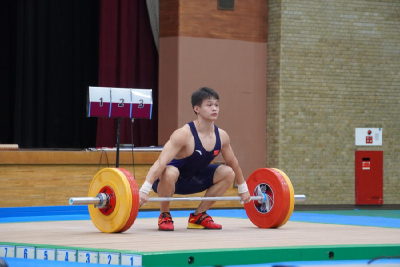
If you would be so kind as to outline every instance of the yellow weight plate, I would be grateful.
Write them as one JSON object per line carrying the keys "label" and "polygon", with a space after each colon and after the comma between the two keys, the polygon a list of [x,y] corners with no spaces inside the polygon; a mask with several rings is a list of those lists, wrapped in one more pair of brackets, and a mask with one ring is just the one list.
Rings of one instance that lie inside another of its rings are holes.
{"label": "yellow weight plate", "polygon": [[294,189],[290,180],[288,176],[282,171],[278,169],[273,169],[279,172],[285,179],[288,185],[290,193],[290,207],[288,212],[284,220],[278,227],[279,227],[285,224],[290,218],[294,209],[294,204],[295,200],[294,195]]}
{"label": "yellow weight plate", "polygon": [[90,186],[88,196],[91,197],[95,197],[103,187],[108,186],[114,190],[116,201],[115,207],[112,213],[108,215],[102,214],[99,209],[94,207],[94,205],[89,205],[89,211],[91,219],[95,226],[102,232],[108,233],[119,232],[126,224],[131,214],[132,200],[132,194],[129,182],[123,172],[122,172],[116,168],[105,168],[97,173],[93,179]]}

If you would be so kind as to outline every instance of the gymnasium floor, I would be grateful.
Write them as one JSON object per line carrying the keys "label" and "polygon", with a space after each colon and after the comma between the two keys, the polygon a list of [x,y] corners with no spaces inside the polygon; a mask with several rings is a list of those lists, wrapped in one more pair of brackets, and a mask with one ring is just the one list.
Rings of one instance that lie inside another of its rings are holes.
{"label": "gymnasium floor", "polygon": [[[82,260],[80,252],[97,254],[97,261],[108,263],[116,255],[118,264],[123,264],[123,255],[136,258],[129,263],[139,266],[229,266],[237,265],[266,266],[286,265],[295,266],[365,266],[369,260],[379,257],[387,257],[392,258],[400,256],[400,210],[356,210],[334,211],[295,211],[287,224],[278,229],[259,229],[248,220],[245,211],[241,209],[211,210],[209,212],[216,222],[223,224],[223,229],[219,231],[189,230],[185,228],[190,211],[171,211],[175,224],[175,232],[157,232],[158,211],[140,211],[134,225],[123,234],[105,234],[98,231],[92,223],[85,206],[53,206],[55,207],[0,208],[0,257],[4,257],[3,249],[15,246],[14,256],[19,248],[30,248],[37,253],[32,257],[39,258],[40,250],[47,249],[55,254],[62,250],[77,251],[76,259]],[[80,266],[83,264],[59,261],[55,262],[32,259],[4,258],[10,266]],[[379,259],[372,264],[382,266],[400,266],[400,259]]]}

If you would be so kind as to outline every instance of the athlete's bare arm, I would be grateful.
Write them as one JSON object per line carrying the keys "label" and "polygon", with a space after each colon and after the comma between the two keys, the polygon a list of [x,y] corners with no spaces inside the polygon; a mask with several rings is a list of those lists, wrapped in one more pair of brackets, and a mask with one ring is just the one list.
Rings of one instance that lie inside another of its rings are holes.
{"label": "athlete's bare arm", "polygon": [[[159,178],[165,169],[167,164],[173,159],[174,159],[177,154],[182,154],[191,136],[191,132],[185,127],[176,130],[171,136],[169,141],[165,145],[157,160],[152,166],[147,174],[145,182],[152,184]],[[147,202],[148,198],[148,194],[141,191],[139,193],[140,202],[140,206]]]}
{"label": "athlete's bare arm", "polygon": [[191,137],[191,133],[184,128],[180,128],[174,132],[171,136],[169,141],[165,145],[159,157],[150,169],[146,177],[146,181],[152,184],[160,177],[162,173],[165,169],[167,164],[186,146],[187,140]]}
{"label": "athlete's bare arm", "polygon": [[[222,145],[221,152],[227,166],[231,167],[235,173],[235,180],[238,185],[241,184],[245,183],[245,178],[244,180],[243,174],[238,161],[234,154],[233,150],[230,144],[230,139],[228,135],[224,130],[220,129],[219,129]],[[250,196],[249,192],[247,192],[240,195],[245,204],[246,203],[250,201]]]}

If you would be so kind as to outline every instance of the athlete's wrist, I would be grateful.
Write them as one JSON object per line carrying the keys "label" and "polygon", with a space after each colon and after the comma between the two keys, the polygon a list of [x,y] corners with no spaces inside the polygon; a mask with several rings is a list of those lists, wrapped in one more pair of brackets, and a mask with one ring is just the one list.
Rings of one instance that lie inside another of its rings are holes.
{"label": "athlete's wrist", "polygon": [[246,182],[242,183],[244,184],[238,184],[238,190],[239,194],[242,194],[248,192],[248,187]]}
{"label": "athlete's wrist", "polygon": [[152,189],[152,184],[147,181],[145,181],[139,191],[144,193],[149,194]]}

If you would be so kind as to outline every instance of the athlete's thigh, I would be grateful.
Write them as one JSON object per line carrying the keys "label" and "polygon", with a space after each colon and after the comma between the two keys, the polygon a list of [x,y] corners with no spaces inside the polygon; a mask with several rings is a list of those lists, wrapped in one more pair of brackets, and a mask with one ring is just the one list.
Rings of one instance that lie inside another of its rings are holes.
{"label": "athlete's thigh", "polygon": [[[169,165],[165,167],[165,169],[161,175],[161,178],[165,179],[163,178],[175,179],[175,183],[178,179],[179,175],[179,170],[175,166]],[[160,178],[159,178],[153,183],[152,187],[155,193],[156,192],[157,194],[158,189],[158,185],[160,181]]]}
{"label": "athlete's thigh", "polygon": [[213,183],[215,184],[221,181],[230,175],[234,175],[233,170],[231,167],[224,165],[219,165],[217,169],[215,170],[214,174]]}

